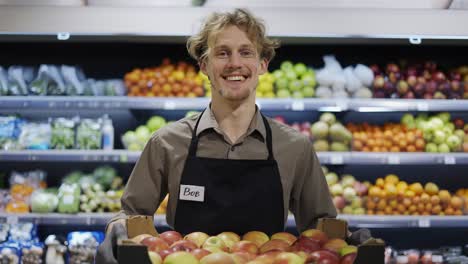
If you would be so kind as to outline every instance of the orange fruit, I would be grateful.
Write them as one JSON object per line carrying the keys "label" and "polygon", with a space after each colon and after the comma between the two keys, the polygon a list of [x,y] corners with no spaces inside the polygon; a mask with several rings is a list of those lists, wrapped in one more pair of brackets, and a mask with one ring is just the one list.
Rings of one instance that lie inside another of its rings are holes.
{"label": "orange fruit", "polygon": [[399,180],[398,176],[394,174],[389,174],[385,176],[385,179],[384,179],[386,183],[390,183],[395,185],[398,184]]}
{"label": "orange fruit", "polygon": [[419,195],[423,193],[423,186],[419,183],[414,183],[409,186],[410,190],[411,190],[417,195]]}

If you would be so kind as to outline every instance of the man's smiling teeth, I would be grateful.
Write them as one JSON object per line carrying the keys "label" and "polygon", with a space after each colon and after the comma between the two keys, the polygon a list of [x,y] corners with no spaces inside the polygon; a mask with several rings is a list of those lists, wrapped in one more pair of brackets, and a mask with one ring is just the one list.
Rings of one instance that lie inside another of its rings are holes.
{"label": "man's smiling teeth", "polygon": [[241,75],[237,76],[230,76],[226,77],[227,80],[232,81],[241,81],[245,80],[245,77]]}

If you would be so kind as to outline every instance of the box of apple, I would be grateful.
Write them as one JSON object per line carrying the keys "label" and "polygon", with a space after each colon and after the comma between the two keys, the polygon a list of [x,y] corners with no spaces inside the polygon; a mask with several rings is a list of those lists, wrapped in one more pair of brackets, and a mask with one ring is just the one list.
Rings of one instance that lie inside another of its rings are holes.
{"label": "box of apple", "polygon": [[146,246],[152,264],[183,264],[248,263],[288,263],[345,264],[354,263],[358,253],[358,247],[346,243],[343,239],[335,238],[328,238],[326,233],[318,229],[310,229],[303,232],[297,237],[287,232],[274,233],[271,237],[261,231],[252,231],[242,235],[231,232],[222,232],[214,237],[202,232],[194,232],[184,236],[176,231],[166,231],[157,237],[146,234],[139,235],[131,239],[134,243]]}

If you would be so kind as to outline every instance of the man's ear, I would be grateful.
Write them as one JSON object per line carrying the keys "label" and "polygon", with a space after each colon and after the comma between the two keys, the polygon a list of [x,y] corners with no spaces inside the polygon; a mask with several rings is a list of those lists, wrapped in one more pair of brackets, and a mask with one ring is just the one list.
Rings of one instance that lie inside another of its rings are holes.
{"label": "man's ear", "polygon": [[206,66],[207,68],[206,62],[206,58],[201,60],[200,59],[199,64],[200,70],[204,73],[202,74],[208,75],[207,73]]}
{"label": "man's ear", "polygon": [[267,72],[268,70],[269,61],[267,59],[263,58],[264,59],[260,59],[260,63],[259,74],[261,75]]}

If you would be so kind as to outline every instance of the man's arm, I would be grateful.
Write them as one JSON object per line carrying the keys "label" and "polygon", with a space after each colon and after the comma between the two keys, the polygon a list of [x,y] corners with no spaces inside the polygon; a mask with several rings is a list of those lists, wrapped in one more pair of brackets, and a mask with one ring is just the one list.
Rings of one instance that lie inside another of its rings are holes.
{"label": "man's arm", "polygon": [[309,228],[316,228],[317,222],[319,218],[328,217],[336,217],[337,213],[330,194],[329,191],[328,185],[324,176],[317,156],[310,141],[305,138],[303,154],[298,161],[294,184],[291,195],[290,208],[294,215],[298,232],[301,232]]}
{"label": "man's arm", "polygon": [[125,188],[124,194],[121,199],[122,206],[122,210],[108,222],[107,229],[112,227],[115,221],[125,226],[125,220],[128,215],[154,215],[157,208],[164,198],[167,193],[167,182],[165,170],[165,156],[163,147],[162,147],[157,133],[148,141],[130,176]]}

